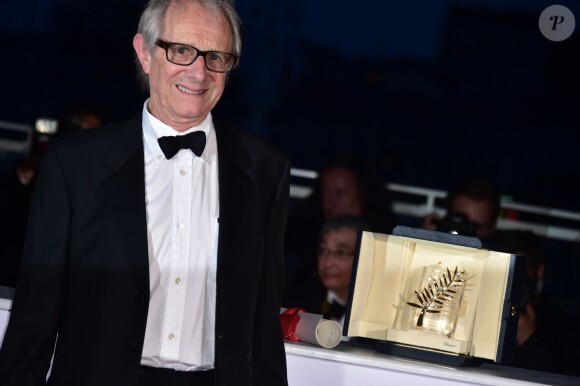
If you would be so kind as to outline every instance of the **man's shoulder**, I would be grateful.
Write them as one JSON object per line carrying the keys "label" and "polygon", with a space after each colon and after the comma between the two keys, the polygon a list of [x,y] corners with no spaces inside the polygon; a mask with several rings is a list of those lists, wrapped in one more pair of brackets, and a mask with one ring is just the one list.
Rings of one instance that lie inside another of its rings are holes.
{"label": "man's shoulder", "polygon": [[94,128],[80,130],[63,135],[54,139],[50,144],[60,152],[69,152],[80,153],[103,150],[109,148],[113,142],[115,142],[127,127],[135,127],[135,131],[140,125],[140,116],[134,117],[126,121],[117,122]]}
{"label": "man's shoulder", "polygon": [[218,140],[218,147],[220,144],[234,147],[241,146],[247,150],[253,159],[265,157],[271,161],[275,159],[285,162],[288,158],[285,152],[278,147],[259,135],[248,130],[218,121],[214,122],[214,123]]}

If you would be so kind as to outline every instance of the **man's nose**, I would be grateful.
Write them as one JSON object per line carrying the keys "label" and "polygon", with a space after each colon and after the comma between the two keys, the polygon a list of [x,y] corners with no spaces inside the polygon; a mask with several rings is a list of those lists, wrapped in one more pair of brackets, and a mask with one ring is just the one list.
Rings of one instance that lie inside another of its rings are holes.
{"label": "man's nose", "polygon": [[323,264],[325,267],[329,267],[333,266],[335,262],[335,258],[334,253],[330,253],[324,257],[324,260]]}
{"label": "man's nose", "polygon": [[198,56],[194,61],[194,62],[187,66],[188,74],[193,77],[197,80],[202,80],[206,77],[207,69],[205,65],[205,60],[202,56]]}

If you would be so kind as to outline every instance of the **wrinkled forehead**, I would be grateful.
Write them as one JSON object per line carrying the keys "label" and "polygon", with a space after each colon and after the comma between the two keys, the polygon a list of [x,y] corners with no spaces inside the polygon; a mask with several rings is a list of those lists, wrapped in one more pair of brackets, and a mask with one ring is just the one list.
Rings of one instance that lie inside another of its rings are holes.
{"label": "wrinkled forehead", "polygon": [[163,19],[162,26],[163,33],[172,28],[176,19],[181,18],[188,14],[195,12],[195,19],[199,19],[219,27],[227,29],[231,37],[233,33],[229,20],[222,9],[218,5],[204,4],[203,2],[196,0],[173,0],[169,5]]}

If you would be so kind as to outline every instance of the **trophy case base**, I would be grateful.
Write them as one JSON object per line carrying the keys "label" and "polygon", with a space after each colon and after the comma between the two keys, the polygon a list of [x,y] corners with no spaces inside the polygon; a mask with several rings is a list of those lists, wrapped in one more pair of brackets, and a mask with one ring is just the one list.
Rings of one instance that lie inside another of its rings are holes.
{"label": "trophy case base", "polygon": [[422,348],[408,346],[401,344],[382,341],[375,341],[374,346],[375,350],[381,353],[408,358],[423,361],[445,365],[459,367],[477,367],[484,363],[490,363],[491,361],[481,358],[458,354],[447,353],[435,350],[429,350]]}

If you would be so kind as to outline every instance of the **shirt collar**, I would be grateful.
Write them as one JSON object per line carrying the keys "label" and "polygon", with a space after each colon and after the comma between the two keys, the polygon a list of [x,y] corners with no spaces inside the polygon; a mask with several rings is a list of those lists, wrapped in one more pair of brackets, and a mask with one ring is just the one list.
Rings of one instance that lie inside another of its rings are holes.
{"label": "shirt collar", "polygon": [[149,99],[144,102],[142,117],[143,134],[145,146],[147,146],[157,163],[166,159],[158,144],[157,139],[164,136],[169,136],[184,135],[196,131],[203,131],[206,136],[206,145],[203,154],[200,158],[206,163],[212,158],[217,155],[217,145],[215,137],[215,131],[211,114],[209,112],[206,118],[200,125],[192,127],[184,132],[178,132],[151,114],[148,109]]}
{"label": "shirt collar", "polygon": [[339,298],[337,294],[331,290],[328,290],[327,293],[327,298],[328,304],[332,304],[332,302],[335,302],[343,306],[346,306],[346,302]]}

